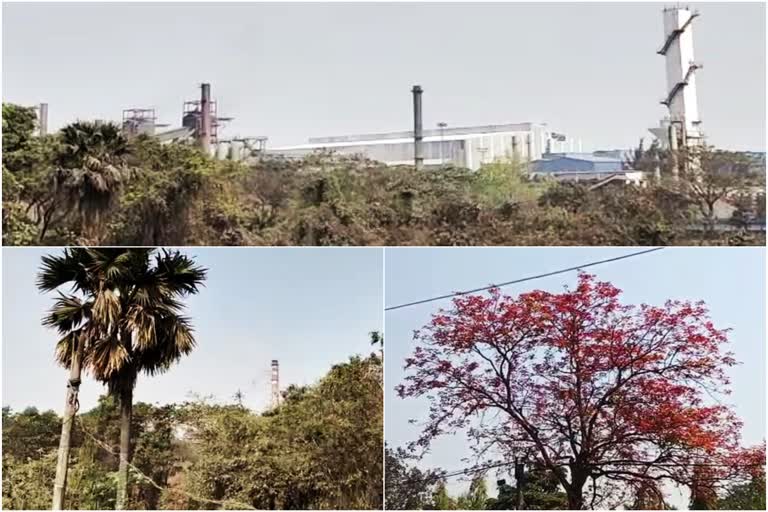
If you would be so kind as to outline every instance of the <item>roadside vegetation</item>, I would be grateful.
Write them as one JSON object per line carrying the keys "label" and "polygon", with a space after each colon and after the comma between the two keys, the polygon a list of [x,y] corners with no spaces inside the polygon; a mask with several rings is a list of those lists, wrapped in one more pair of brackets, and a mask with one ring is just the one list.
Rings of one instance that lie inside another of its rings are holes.
{"label": "roadside vegetation", "polygon": [[[695,179],[683,173],[677,182],[670,179],[671,156],[655,148],[639,148],[630,166],[652,174],[659,169],[660,181],[644,188],[614,184],[596,188],[581,184],[559,184],[548,179],[530,180],[525,165],[514,161],[488,163],[478,173],[457,167],[415,172],[410,166],[390,167],[360,157],[314,154],[300,160],[266,156],[245,163],[209,159],[190,143],[161,144],[144,136],[127,141],[115,125],[77,122],[52,135],[36,138],[34,110],[3,104],[3,243],[9,245],[445,245],[764,245],[764,230],[747,229],[765,223],[764,169],[755,171],[743,155],[709,149],[696,156],[676,155],[678,159],[697,158],[704,172]],[[728,205],[726,219],[716,211],[724,203]]]}
{"label": "roadside vegetation", "polygon": [[[382,509],[382,413],[381,360],[379,353],[337,364],[316,385],[288,388],[279,407],[256,413],[242,404],[249,398],[238,392],[229,403],[216,403],[204,398],[180,404],[155,405],[141,402],[134,404],[132,422],[132,459],[126,509]],[[19,411],[3,408],[3,509],[50,509],[53,484],[62,418],[52,411],[41,412],[32,407]],[[65,505],[67,509],[115,509],[118,470],[120,402],[111,395],[104,395],[96,407],[81,414],[73,425],[71,460]]]}

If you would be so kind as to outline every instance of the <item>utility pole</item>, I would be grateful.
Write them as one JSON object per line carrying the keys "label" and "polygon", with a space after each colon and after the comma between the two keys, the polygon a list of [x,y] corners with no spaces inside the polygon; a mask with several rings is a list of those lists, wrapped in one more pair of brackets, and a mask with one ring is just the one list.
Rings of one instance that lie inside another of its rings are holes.
{"label": "utility pole", "polygon": [[443,122],[439,122],[437,125],[440,130],[440,134],[441,140],[440,149],[441,167],[444,167],[445,163],[444,156],[444,130],[447,126],[447,123]]}
{"label": "utility pole", "polygon": [[66,401],[59,446],[54,485],[52,510],[63,510],[68,468],[68,460],[71,442],[71,433],[76,414],[79,407],[78,396],[81,377],[82,340],[76,338],[76,345],[73,351],[67,388]]}
{"label": "utility pole", "polygon": [[516,457],[515,460],[515,470],[514,474],[516,481],[517,495],[517,499],[516,510],[524,510],[524,490],[526,477],[525,476],[525,464],[521,459]]}

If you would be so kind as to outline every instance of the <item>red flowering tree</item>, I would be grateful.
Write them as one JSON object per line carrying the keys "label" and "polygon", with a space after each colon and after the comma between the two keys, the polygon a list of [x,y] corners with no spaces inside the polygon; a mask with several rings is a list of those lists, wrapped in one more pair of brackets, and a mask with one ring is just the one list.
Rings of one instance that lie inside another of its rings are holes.
{"label": "red flowering tree", "polygon": [[428,397],[431,413],[417,444],[426,449],[435,437],[464,428],[482,454],[500,453],[506,462],[519,455],[552,471],[568,495],[569,507],[577,510],[596,503],[600,486],[634,488],[667,480],[687,484],[707,466],[707,476],[727,465],[738,447],[741,424],[728,406],[713,404],[704,397],[729,391],[725,369],[735,364],[732,354],[724,350],[728,332],[714,327],[702,302],[667,301],[663,306],[621,304],[619,289],[588,274],[580,274],[577,288],[559,293],[535,291],[510,298],[493,289],[488,295],[458,296],[450,310],[440,310],[428,325],[415,333],[416,349],[406,361],[407,377],[397,389],[401,397]]}

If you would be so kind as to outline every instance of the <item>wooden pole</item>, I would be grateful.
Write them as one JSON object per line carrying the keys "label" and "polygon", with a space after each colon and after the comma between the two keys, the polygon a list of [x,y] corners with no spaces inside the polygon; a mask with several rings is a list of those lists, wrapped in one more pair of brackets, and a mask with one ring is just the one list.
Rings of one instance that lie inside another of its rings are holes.
{"label": "wooden pole", "polygon": [[70,366],[70,372],[67,387],[66,402],[59,445],[53,496],[52,510],[62,510],[65,496],[69,454],[71,441],[71,433],[78,407],[78,395],[80,383],[82,348],[80,340],[78,338]]}

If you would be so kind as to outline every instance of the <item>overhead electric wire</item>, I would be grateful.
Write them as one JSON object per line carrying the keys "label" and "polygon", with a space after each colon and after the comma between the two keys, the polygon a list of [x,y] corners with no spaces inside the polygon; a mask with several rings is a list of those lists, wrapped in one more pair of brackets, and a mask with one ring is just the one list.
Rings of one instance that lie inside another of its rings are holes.
{"label": "overhead electric wire", "polygon": [[[401,485],[409,483],[417,483],[450,478],[472,474],[492,469],[509,466],[514,466],[515,462],[509,462],[505,463],[498,463],[442,473],[436,472],[436,474],[418,479],[412,478],[405,478],[398,481],[390,482],[390,485]],[[736,464],[714,463],[693,463],[689,464],[675,463],[651,463],[639,461],[633,462],[625,462],[615,463],[608,462],[600,465],[611,466],[625,466],[660,467],[664,468],[677,467],[716,467],[737,468],[764,467],[766,464]],[[558,464],[558,466],[567,466],[567,464]],[[426,470],[429,471],[438,471],[436,470]]]}
{"label": "overhead electric wire", "polygon": [[494,288],[499,288],[510,285],[579,270],[590,267],[646,254],[664,249],[664,247],[658,247],[611,258],[595,261],[580,265],[545,273],[482,287],[464,291],[452,293],[402,304],[385,308],[385,311],[390,311],[422,304],[444,299],[485,291]]}

